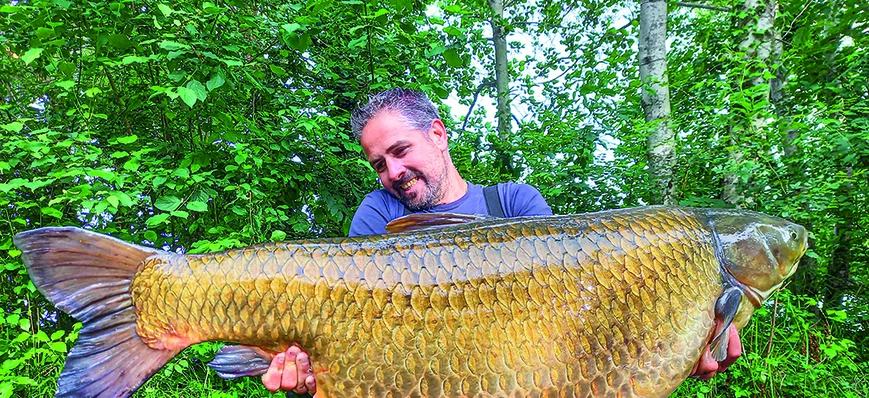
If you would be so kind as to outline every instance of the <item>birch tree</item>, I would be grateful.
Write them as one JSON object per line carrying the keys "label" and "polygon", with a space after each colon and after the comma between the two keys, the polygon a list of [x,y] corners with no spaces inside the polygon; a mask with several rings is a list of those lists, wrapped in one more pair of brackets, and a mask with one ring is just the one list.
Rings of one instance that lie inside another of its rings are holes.
{"label": "birch tree", "polygon": [[778,6],[776,0],[746,0],[735,8],[734,25],[737,40],[736,44],[738,60],[732,73],[740,84],[731,96],[731,122],[730,133],[731,147],[729,154],[732,169],[725,175],[722,198],[727,204],[735,205],[746,201],[740,186],[740,179],[748,177],[747,173],[740,172],[745,155],[743,143],[767,126],[768,117],[767,113],[770,96],[770,88],[769,81],[771,56],[773,52],[774,32],[773,28]]}
{"label": "birch tree", "polygon": [[665,0],[643,0],[641,3],[640,18],[639,62],[642,85],[642,106],[646,121],[650,128],[648,139],[648,168],[651,179],[655,187],[652,191],[652,204],[675,205],[673,177],[673,169],[675,162],[675,144],[674,133],[670,121],[671,108],[670,103],[667,71],[666,46],[667,6]]}
{"label": "birch tree", "polygon": [[[492,15],[489,21],[492,29],[492,40],[495,52],[495,61],[494,65],[495,77],[495,86],[497,98],[497,113],[499,141],[503,142],[510,139],[512,116],[510,105],[510,80],[507,55],[507,35],[503,24],[505,4],[503,0],[487,0],[492,11]],[[498,150],[497,154],[501,170],[517,178],[508,150]]]}

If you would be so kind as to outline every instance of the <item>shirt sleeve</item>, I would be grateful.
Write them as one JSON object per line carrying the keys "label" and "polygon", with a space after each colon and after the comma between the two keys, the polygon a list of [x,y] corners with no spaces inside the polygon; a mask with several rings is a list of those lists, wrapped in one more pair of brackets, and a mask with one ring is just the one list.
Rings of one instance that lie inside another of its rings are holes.
{"label": "shirt sleeve", "polygon": [[360,204],[352,219],[349,231],[348,236],[358,236],[380,234],[386,234],[385,226],[393,218],[389,216],[389,208],[388,204],[374,193],[367,195]]}
{"label": "shirt sleeve", "polygon": [[510,182],[499,185],[499,192],[506,217],[541,216],[552,215],[552,211],[548,204],[537,189],[532,186],[525,184],[517,184]]}

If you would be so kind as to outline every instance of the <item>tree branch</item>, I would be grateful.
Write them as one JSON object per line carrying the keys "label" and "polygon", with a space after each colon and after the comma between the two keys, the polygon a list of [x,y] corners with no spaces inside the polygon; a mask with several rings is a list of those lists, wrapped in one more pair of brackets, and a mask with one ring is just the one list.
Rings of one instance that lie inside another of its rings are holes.
{"label": "tree branch", "polygon": [[482,82],[478,87],[474,95],[473,100],[466,115],[461,128],[464,132],[469,118],[477,101],[479,95],[482,89],[486,87],[494,87],[494,82]]}

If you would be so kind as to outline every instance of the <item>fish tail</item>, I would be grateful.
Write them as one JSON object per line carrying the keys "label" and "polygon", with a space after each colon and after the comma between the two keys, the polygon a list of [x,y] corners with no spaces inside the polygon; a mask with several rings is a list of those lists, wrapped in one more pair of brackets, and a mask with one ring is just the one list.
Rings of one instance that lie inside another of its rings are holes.
{"label": "fish tail", "polygon": [[136,330],[137,317],[130,293],[130,284],[141,262],[148,257],[162,252],[155,249],[133,245],[114,238],[77,228],[43,228],[20,233],[12,239],[21,252],[26,268],[35,286],[52,304],[83,323],[77,341],[68,355],[58,383],[57,397],[127,397],[181,350],[153,350],[141,340]]}

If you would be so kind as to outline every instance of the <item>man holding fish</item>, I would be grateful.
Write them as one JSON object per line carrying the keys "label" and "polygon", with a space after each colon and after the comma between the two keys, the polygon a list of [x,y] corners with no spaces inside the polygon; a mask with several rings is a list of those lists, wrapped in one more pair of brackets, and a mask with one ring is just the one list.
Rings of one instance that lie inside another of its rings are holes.
{"label": "man holding fish", "polygon": [[[464,181],[450,158],[447,132],[435,106],[423,93],[401,88],[386,91],[371,97],[368,103],[354,111],[351,120],[354,136],[359,139],[370,165],[377,173],[384,188],[368,194],[363,200],[353,218],[349,235],[356,236],[386,233],[386,225],[394,219],[413,213],[438,213],[483,214],[499,217],[511,217],[551,215],[552,211],[538,191],[529,185],[508,182],[486,188]],[[316,393],[316,384],[308,355],[297,346],[292,346],[284,353],[275,356],[266,374],[262,376],[263,384],[271,391],[283,390],[301,393]],[[728,328],[729,342],[726,358],[720,362],[713,359],[708,345],[692,373],[692,377],[708,380],[718,372],[723,371],[741,355],[741,346],[735,325]]]}

